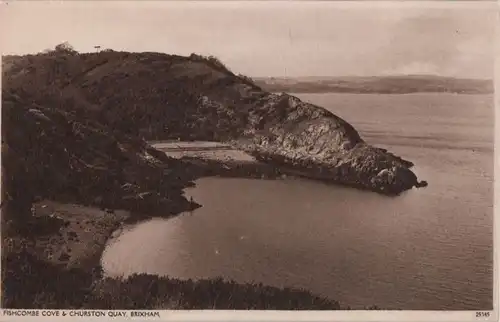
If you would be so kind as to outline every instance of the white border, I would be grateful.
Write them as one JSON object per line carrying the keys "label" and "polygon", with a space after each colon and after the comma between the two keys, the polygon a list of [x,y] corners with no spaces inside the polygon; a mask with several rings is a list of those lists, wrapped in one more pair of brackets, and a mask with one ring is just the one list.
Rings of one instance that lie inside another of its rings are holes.
{"label": "white border", "polygon": [[[497,218],[500,194],[495,192],[494,201],[494,264],[493,311],[478,311],[484,313],[489,312],[490,317],[476,317],[477,311],[372,311],[364,310],[342,311],[265,311],[261,310],[243,311],[209,310],[164,310],[151,312],[159,312],[160,318],[131,318],[131,310],[119,310],[127,313],[127,320],[204,321],[327,321],[451,321],[498,321],[499,296],[498,291],[498,261],[499,257],[496,251],[499,239],[496,233],[499,227]],[[181,1],[165,1],[114,1],[100,2],[100,6],[122,7],[137,8],[166,6],[187,5],[201,7],[251,7],[266,2],[266,6],[308,6],[312,5],[331,6],[342,8],[365,8],[375,7],[379,8],[402,7],[448,8],[451,2],[455,8],[468,8],[489,7],[498,11],[500,7],[500,1],[463,1],[449,0],[429,1],[425,0],[419,1],[321,1],[307,0],[295,1],[283,0],[263,1],[259,0],[243,1],[234,0],[212,1],[208,0],[194,1],[187,0]],[[0,321],[15,321],[58,320],[71,321],[78,320],[91,321],[107,319],[114,321],[121,319],[116,317],[110,317],[109,313],[114,311],[102,310],[106,317],[70,317],[71,313],[79,310],[0,310]],[[496,145],[500,138],[499,128],[500,116],[498,109],[500,105],[500,46],[500,15],[497,15],[496,27],[495,66],[495,121],[494,178],[500,171],[500,161],[499,150]],[[41,317],[17,316],[7,316],[5,311],[38,311]],[[95,5],[94,1],[76,1],[71,4],[80,7],[86,7]],[[37,1],[26,1],[14,5],[29,5],[36,8]],[[59,312],[58,316],[42,317],[43,312]],[[500,181],[494,180],[494,192],[500,191]],[[55,5],[61,4],[69,1],[51,1]],[[0,5],[7,0],[0,0]]]}
{"label": "white border", "polygon": [[[175,310],[149,311],[148,312],[157,312],[159,317],[132,317],[133,312],[147,312],[133,310],[118,310],[114,311],[104,310],[84,310],[88,312],[101,312],[101,317],[83,317],[75,316],[75,312],[83,312],[78,310],[3,310],[1,317],[10,321],[23,321],[50,320],[72,321],[76,320],[95,321],[106,319],[115,321],[123,318],[116,317],[118,311],[127,315],[122,319],[132,320],[165,321],[269,321],[293,321],[304,322],[327,321],[365,321],[382,322],[405,321],[448,321],[452,322],[469,321],[498,321],[498,316],[492,311],[478,311],[482,314],[488,314],[488,317],[476,317],[477,312],[473,311],[370,311],[366,310],[352,311],[267,311],[260,310],[244,311],[209,310],[191,310],[179,311]],[[9,316],[4,313],[8,311],[23,311],[38,312],[39,317],[31,316]]]}

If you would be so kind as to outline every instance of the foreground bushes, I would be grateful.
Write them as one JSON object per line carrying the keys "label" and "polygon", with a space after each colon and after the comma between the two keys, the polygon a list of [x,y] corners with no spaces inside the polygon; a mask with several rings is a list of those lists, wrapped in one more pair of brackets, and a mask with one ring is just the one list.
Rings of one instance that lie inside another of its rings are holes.
{"label": "foreground bushes", "polygon": [[25,251],[8,254],[2,257],[2,308],[42,309],[209,309],[237,309],[298,310],[302,309],[317,310],[340,310],[338,302],[315,296],[307,291],[287,288],[281,289],[260,284],[239,284],[218,279],[200,280],[181,280],[144,274],[134,275],[125,280],[109,278],[101,279],[98,267],[91,273],[76,269],[69,270],[42,261]]}
{"label": "foreground bushes", "polygon": [[104,279],[100,286],[95,307],[100,308],[125,309],[155,308],[162,309],[235,309],[246,310],[250,309],[271,310],[298,310],[302,309],[317,310],[336,310],[341,308],[337,302],[312,295],[309,291],[286,288],[281,289],[260,284],[239,284],[232,281],[225,281],[221,278],[200,280],[196,281],[172,279],[165,277],[160,277],[144,274],[134,275],[123,281],[115,279]]}

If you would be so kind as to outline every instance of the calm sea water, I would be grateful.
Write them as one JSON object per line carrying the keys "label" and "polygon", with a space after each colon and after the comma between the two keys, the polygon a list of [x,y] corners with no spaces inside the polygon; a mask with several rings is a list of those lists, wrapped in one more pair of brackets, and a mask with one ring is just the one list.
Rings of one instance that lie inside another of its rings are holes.
{"label": "calm sea water", "polygon": [[197,187],[186,192],[204,206],[190,214],[185,214],[169,220],[155,219],[132,226],[108,246],[103,256],[103,266],[108,275],[126,275],[136,272],[145,272],[183,278],[204,278],[220,276],[241,282],[254,281],[275,286],[301,287],[339,301],[354,308],[375,305],[389,309],[461,310],[465,309],[482,310],[492,309],[493,246],[493,96],[479,95],[428,94],[392,95],[308,94],[298,97],[329,109],[355,126],[366,140],[413,161],[419,178],[430,182],[426,189],[412,190],[396,198],[299,179],[274,181],[268,180],[206,178],[197,181]]}

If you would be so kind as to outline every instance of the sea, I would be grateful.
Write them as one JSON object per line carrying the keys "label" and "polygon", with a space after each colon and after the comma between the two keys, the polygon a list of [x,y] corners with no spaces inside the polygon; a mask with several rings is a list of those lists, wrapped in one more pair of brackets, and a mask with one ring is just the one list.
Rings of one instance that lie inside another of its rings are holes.
{"label": "sea", "polygon": [[372,305],[391,310],[490,310],[493,304],[493,194],[494,104],[492,95],[469,95],[442,93],[388,94],[292,94],[303,100],[324,107],[352,124],[368,143],[384,148],[415,163],[414,170],[420,180],[428,180],[428,187],[410,190],[397,197],[388,197],[369,192],[326,184],[306,179],[264,180],[210,177],[197,180],[196,187],[187,189],[186,195],[191,196],[204,207],[170,219],[154,218],[128,227],[108,245],[102,259],[104,271],[111,276],[125,276],[135,273],[149,273],[185,279],[221,277],[243,283],[256,282],[278,287],[296,287],[339,301],[343,307],[362,309]]}

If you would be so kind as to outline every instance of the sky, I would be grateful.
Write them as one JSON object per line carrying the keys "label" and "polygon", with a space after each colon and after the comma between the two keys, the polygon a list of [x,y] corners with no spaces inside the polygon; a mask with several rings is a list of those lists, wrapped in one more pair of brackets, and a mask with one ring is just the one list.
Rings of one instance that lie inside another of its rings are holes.
{"label": "sky", "polygon": [[455,1],[381,2],[251,1],[224,2],[164,1],[147,2],[131,1],[64,1],[34,2],[9,2],[0,4],[0,49],[3,54],[19,54],[39,52],[66,41],[82,52],[95,51],[94,46],[129,51],[153,51],[184,55],[195,53],[216,56],[235,72],[254,77],[271,76],[369,76],[403,74],[427,74],[471,78],[493,78],[494,26],[497,18],[495,2],[469,2]]}

